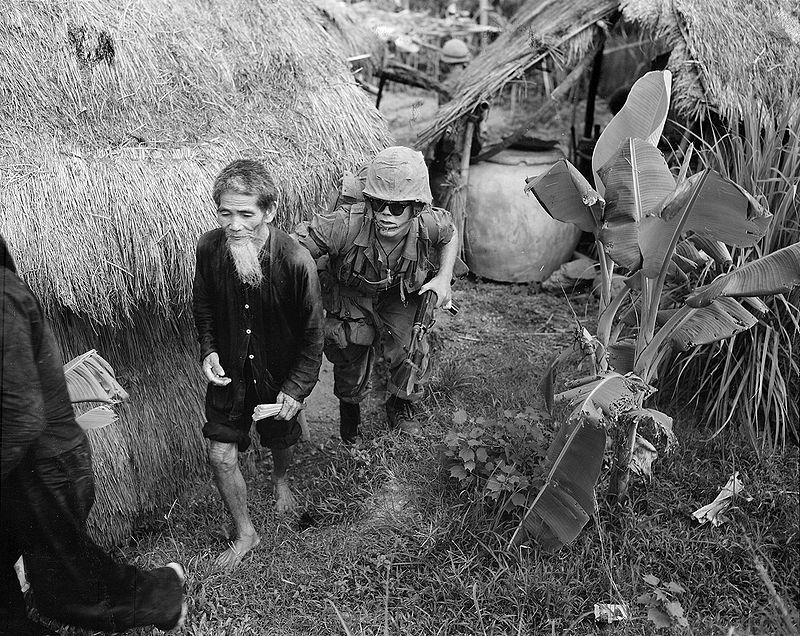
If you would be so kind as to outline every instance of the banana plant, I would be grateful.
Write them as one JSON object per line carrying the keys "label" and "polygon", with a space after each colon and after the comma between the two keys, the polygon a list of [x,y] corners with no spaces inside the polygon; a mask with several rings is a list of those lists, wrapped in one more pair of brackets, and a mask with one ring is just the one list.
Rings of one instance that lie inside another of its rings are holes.
{"label": "banana plant", "polygon": [[100,402],[105,404],[91,409],[76,417],[76,421],[84,430],[99,429],[114,423],[117,417],[113,409],[108,406],[127,400],[129,395],[116,380],[114,370],[107,361],[93,349],[71,360],[63,366],[64,373],[70,398],[73,404],[88,402]]}
{"label": "banana plant", "polygon": [[[674,443],[671,417],[644,404],[655,391],[659,367],[674,353],[730,337],[753,326],[764,305],[754,297],[786,292],[800,283],[800,242],[728,273],[702,288],[691,291],[690,273],[712,262],[731,262],[727,246],[753,246],[767,231],[772,215],[748,192],[711,169],[689,176],[691,147],[675,177],[657,147],[669,107],[671,80],[669,71],[648,73],[633,85],[627,102],[599,138],[593,157],[594,187],[566,159],[558,162],[542,176],[528,179],[526,187],[552,217],[594,233],[601,267],[602,282],[597,334],[579,333],[574,346],[561,353],[546,370],[542,388],[547,403],[568,403],[572,413],[562,424],[548,455],[551,466],[546,482],[525,515],[511,542],[514,546],[529,535],[548,547],[563,545],[576,538],[595,508],[594,492],[606,446],[607,433],[611,433],[615,447],[609,491],[609,498],[620,503],[626,499],[632,455],[643,430],[667,440],[666,449]],[[559,365],[589,358],[593,375],[554,395],[553,384]],[[626,273],[625,287],[612,297],[611,280],[615,267]]]}

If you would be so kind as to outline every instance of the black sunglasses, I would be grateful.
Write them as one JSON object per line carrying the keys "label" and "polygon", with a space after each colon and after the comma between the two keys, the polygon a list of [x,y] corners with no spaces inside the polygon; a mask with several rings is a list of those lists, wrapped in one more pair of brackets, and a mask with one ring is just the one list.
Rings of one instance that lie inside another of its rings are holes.
{"label": "black sunglasses", "polygon": [[415,205],[413,201],[387,201],[366,196],[365,195],[365,200],[369,202],[374,213],[378,214],[388,207],[390,212],[393,216],[401,216],[407,207]]}

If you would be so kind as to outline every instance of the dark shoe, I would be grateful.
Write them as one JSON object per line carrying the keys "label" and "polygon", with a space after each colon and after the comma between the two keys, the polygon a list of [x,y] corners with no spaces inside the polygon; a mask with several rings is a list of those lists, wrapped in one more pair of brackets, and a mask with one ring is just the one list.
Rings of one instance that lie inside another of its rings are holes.
{"label": "dark shoe", "polygon": [[[184,568],[180,563],[170,562],[165,567],[157,569],[160,571],[172,571],[177,578],[181,586],[180,601],[180,608],[176,616],[170,619],[167,623],[154,625],[163,631],[167,632],[179,629],[185,624],[188,612],[188,605],[183,593],[183,589],[186,584],[186,573]],[[169,597],[165,596],[165,601]]]}
{"label": "dark shoe", "polygon": [[387,421],[389,429],[398,429],[406,433],[415,434],[420,432],[420,423],[414,411],[413,405],[410,401],[391,395],[386,403],[386,409]]}
{"label": "dark shoe", "polygon": [[354,444],[359,439],[359,435],[358,431],[361,419],[360,406],[358,403],[349,403],[339,400],[340,422],[340,436],[342,441],[346,444]]}

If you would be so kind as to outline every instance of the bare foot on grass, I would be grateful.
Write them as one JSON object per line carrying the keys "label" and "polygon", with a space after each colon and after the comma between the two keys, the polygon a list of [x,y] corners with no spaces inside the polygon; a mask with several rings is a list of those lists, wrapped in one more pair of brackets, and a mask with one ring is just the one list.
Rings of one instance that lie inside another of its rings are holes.
{"label": "bare foot on grass", "polygon": [[259,535],[255,533],[251,535],[245,535],[237,539],[229,545],[228,549],[219,555],[215,561],[215,568],[227,572],[231,572],[237,567],[247,553],[258,545],[260,541]]}
{"label": "bare foot on grass", "polygon": [[295,511],[297,506],[295,498],[288,484],[285,480],[275,480],[276,511],[281,514],[291,513]]}

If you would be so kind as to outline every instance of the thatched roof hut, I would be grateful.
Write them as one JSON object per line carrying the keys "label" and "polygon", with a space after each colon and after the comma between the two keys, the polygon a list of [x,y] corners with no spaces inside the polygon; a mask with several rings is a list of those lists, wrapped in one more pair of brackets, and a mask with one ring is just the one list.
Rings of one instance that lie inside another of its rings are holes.
{"label": "thatched roof hut", "polygon": [[[111,362],[132,398],[117,423],[128,448],[115,445],[115,475],[100,475],[100,503],[94,519],[104,540],[124,538],[134,517],[171,501],[186,481],[205,469],[201,432],[203,391],[189,308],[196,238],[215,224],[209,186],[220,167],[237,156],[261,159],[272,172],[280,189],[279,222],[285,225],[314,211],[343,169],[355,167],[390,142],[385,124],[349,74],[341,42],[326,32],[313,5],[299,0],[238,2],[230,0],[165,3],[150,1],[57,0],[45,3],[10,0],[0,15],[0,231],[7,239],[21,271],[51,316],[66,358],[94,347]],[[97,449],[112,435],[104,429],[91,437]]]}
{"label": "thatched roof hut", "polygon": [[592,42],[600,35],[607,22],[621,16],[671,45],[672,51],[668,65],[674,76],[673,106],[689,121],[696,121],[714,112],[726,119],[735,119],[747,105],[758,104],[765,115],[790,112],[798,108],[800,79],[800,9],[794,0],[599,0],[528,0],[514,17],[508,30],[469,65],[461,79],[453,99],[430,126],[419,134],[417,145],[424,148],[449,125],[470,112],[482,101],[489,100],[511,80],[550,57],[560,66],[568,70],[586,62],[585,56],[593,51]]}
{"label": "thatched roof hut", "polygon": [[640,25],[655,35],[665,38],[672,49],[668,67],[673,73],[673,106],[691,122],[707,116],[709,110],[729,120],[737,120],[744,111],[755,105],[766,114],[788,113],[800,107],[800,4],[793,0],[623,0],[620,5],[624,19]]}
{"label": "thatched roof hut", "polygon": [[427,147],[448,126],[473,110],[479,103],[490,100],[509,82],[522,76],[525,72],[552,57],[562,66],[573,66],[591,51],[595,39],[618,10],[618,0],[529,0],[515,14],[506,30],[480,55],[475,57],[461,76],[452,99],[441,110],[435,121],[418,135],[417,147]]}

